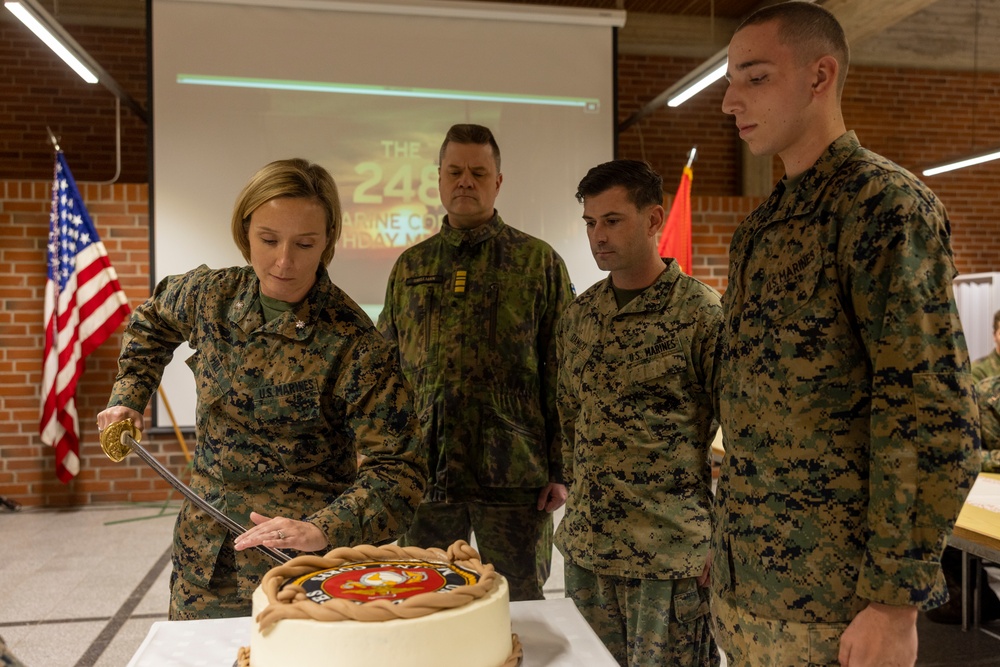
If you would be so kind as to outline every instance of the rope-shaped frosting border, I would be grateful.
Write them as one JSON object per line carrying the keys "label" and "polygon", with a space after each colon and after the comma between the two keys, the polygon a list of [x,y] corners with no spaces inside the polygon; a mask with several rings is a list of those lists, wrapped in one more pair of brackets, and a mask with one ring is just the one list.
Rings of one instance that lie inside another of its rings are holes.
{"label": "rope-shaped frosting border", "polygon": [[[488,594],[498,585],[499,579],[492,565],[483,565],[479,553],[463,540],[451,545],[446,552],[438,548],[427,549],[389,545],[378,547],[370,545],[337,548],[322,556],[299,556],[267,572],[261,581],[261,588],[270,603],[256,618],[260,631],[264,632],[280,619],[309,619],[325,622],[348,620],[375,622],[422,617],[441,610],[461,607]],[[419,594],[395,603],[384,599],[359,604],[350,600],[334,599],[318,604],[308,599],[300,586],[281,587],[287,581],[318,571],[339,567],[346,563],[366,561],[370,560],[403,560],[426,561],[457,565],[474,571],[480,576],[479,583],[458,587],[446,593],[435,592]]]}

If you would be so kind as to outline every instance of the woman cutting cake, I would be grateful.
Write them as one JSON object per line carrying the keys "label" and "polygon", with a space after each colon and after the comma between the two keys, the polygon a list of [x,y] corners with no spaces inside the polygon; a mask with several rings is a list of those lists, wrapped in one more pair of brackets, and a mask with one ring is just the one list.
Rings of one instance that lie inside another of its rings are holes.
{"label": "woman cutting cake", "polygon": [[182,507],[175,525],[170,620],[246,616],[251,611],[251,594],[273,562],[253,546],[309,552],[345,545],[387,542],[404,532],[422,495],[427,472],[408,391],[397,363],[363,311],[330,280],[327,270],[341,227],[341,208],[334,180],[321,166],[295,159],[272,162],[255,174],[236,200],[231,233],[249,266],[213,270],[204,266],[163,280],[148,301],[136,309],[124,333],[118,373],[107,408],[97,416],[100,430],[129,417],[141,432],[145,408],[177,346],[186,341],[196,352],[188,361],[197,385],[197,438],[190,484],[194,492],[249,530],[232,540],[225,527],[188,501]]}

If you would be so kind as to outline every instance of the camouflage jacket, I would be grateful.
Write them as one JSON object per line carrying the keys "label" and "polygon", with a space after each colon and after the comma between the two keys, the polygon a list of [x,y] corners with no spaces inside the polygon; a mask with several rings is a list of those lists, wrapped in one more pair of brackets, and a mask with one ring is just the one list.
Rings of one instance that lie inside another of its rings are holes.
{"label": "camouflage jacket", "polygon": [[972,365],[972,375],[976,381],[982,380],[994,376],[1000,375],[1000,354],[994,349],[990,354],[975,361]]}
{"label": "camouflage jacket", "polygon": [[1000,472],[1000,374],[980,381],[976,384],[981,421],[982,455],[982,471],[994,473]]}
{"label": "camouflage jacket", "polygon": [[[197,382],[197,444],[193,456],[192,489],[239,523],[250,527],[250,511],[308,521],[321,529],[333,547],[392,540],[406,529],[423,492],[426,470],[407,387],[389,349],[361,309],[320,270],[316,284],[298,307],[265,324],[258,299],[259,283],[251,267],[211,270],[204,266],[183,275],[167,277],[157,287],[152,297],[135,311],[124,334],[118,375],[109,403],[143,411],[176,347],[185,340],[197,351],[188,361]],[[175,531],[174,563],[186,579],[207,587],[227,531],[189,503],[183,504]],[[237,553],[241,591],[250,596],[257,580],[273,563],[254,549]]]}
{"label": "camouflage jacket", "polygon": [[379,318],[379,329],[397,351],[405,375],[411,384],[428,454],[430,477],[426,497],[432,501],[534,504],[540,487],[563,478],[555,401],[556,367],[555,326],[562,311],[571,298],[571,284],[563,261],[547,243],[506,225],[498,215],[475,230],[462,231],[444,224],[437,235],[403,252],[389,276],[384,308]]}
{"label": "camouflage jacket", "polygon": [[739,226],[731,242],[729,280],[723,299],[726,343],[720,369],[721,423],[727,447],[719,481],[712,577],[717,594],[730,596],[758,616],[801,622],[845,622],[869,601],[929,608],[942,604],[947,591],[938,559],[978,466],[979,421],[967,350],[951,286],[955,271],[950,244],[950,226],[944,207],[928,188],[895,164],[860,147],[852,131],[837,139],[789,193],[780,182],[770,197]]}
{"label": "camouflage jacket", "polygon": [[654,284],[619,310],[609,278],[587,290],[569,306],[560,325],[559,342],[560,367],[558,400],[563,432],[563,458],[570,487],[565,513],[555,539],[565,557],[580,566],[600,574],[638,578],[678,579],[699,575],[705,563],[711,531],[712,482],[709,450],[715,433],[715,361],[723,323],[718,292],[681,272],[672,259]]}

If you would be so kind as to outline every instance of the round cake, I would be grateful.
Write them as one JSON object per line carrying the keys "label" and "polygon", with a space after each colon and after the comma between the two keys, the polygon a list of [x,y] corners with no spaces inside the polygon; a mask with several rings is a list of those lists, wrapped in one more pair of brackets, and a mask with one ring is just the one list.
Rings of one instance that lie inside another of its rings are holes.
{"label": "round cake", "polygon": [[505,579],[480,561],[478,552],[461,540],[447,550],[392,546],[363,546],[335,549],[324,556],[300,556],[270,570],[252,596],[254,622],[249,650],[242,649],[238,665],[253,667],[352,667],[373,662],[402,667],[511,667],[519,662],[521,650],[516,637],[511,634],[508,587]]}

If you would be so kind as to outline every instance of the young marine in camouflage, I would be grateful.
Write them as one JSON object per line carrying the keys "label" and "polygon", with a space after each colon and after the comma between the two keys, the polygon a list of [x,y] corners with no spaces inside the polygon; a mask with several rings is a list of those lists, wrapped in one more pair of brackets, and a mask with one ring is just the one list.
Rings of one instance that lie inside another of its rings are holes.
{"label": "young marine in camouflage", "polygon": [[[407,386],[390,349],[359,306],[332,283],[315,247],[315,233],[283,237],[282,226],[294,227],[296,207],[314,205],[306,193],[280,191],[284,194],[259,205],[245,195],[250,213],[235,215],[234,227],[252,229],[249,258],[255,266],[210,270],[206,266],[162,280],[148,301],[136,309],[125,331],[118,375],[103,420],[129,410],[142,413],[178,345],[186,340],[196,352],[188,361],[197,383],[197,435],[190,486],[194,491],[242,526],[251,526],[251,511],[264,516],[235,543],[227,530],[189,502],[182,504],[174,532],[171,619],[249,615],[253,589],[274,562],[250,546],[261,543],[277,548],[313,550],[393,540],[405,530],[423,492],[426,469]],[[280,261],[266,271],[260,267],[264,250],[255,250],[258,217],[270,212],[271,201],[292,218],[277,217],[264,228],[263,248],[279,248]],[[300,161],[283,161],[268,166],[273,182],[314,177],[323,168]],[[294,275],[303,278],[303,296],[282,301],[268,290],[279,270],[282,285]],[[332,236],[339,230],[339,204]],[[309,262],[298,256],[307,247]]]}
{"label": "young marine in camouflage", "polygon": [[610,271],[609,277],[585,291],[569,305],[559,328],[559,408],[563,434],[563,458],[569,490],[565,516],[557,529],[556,542],[565,559],[566,592],[623,667],[719,665],[720,656],[709,630],[708,590],[698,582],[705,569],[711,532],[712,480],[709,450],[716,431],[716,358],[723,317],[718,292],[681,271],[676,261],[658,257],[656,237],[663,224],[662,179],[643,161],[617,160],[594,167],[580,183],[578,197],[583,203],[591,249],[600,268]]}
{"label": "young marine in camouflage", "polygon": [[1000,375],[1000,309],[994,313],[993,320],[993,336],[995,348],[987,355],[974,361],[972,365],[972,374],[975,380],[978,381],[995,376]]}
{"label": "young marine in camouflage", "polygon": [[[439,234],[403,252],[390,274],[378,328],[393,347],[412,388],[429,461],[430,475],[424,500],[401,543],[423,547],[444,546],[475,532],[480,553],[509,580],[512,600],[540,599],[551,562],[552,511],[563,503],[562,466],[555,401],[556,365],[555,327],[561,312],[572,297],[570,280],[564,262],[548,243],[506,225],[493,206],[501,181],[498,148],[488,128],[474,125],[453,126],[442,147],[439,183],[447,214]],[[548,500],[553,488],[562,491],[557,500]]]}
{"label": "young marine in camouflage", "polygon": [[1000,374],[980,381],[976,385],[981,421],[982,459],[981,468],[983,472],[1000,473]]}
{"label": "young marine in camouflage", "polygon": [[994,350],[987,355],[975,361],[972,367],[972,373],[975,380],[982,380],[993,376],[1000,375],[1000,351]]}
{"label": "young marine in camouflage", "polygon": [[778,154],[787,172],[770,197],[739,226],[731,242],[729,280],[723,299],[726,343],[720,363],[721,423],[727,447],[718,487],[711,576],[717,639],[733,665],[913,664],[917,654],[916,613],[942,604],[947,594],[939,557],[968,490],[978,461],[979,421],[967,350],[952,290],[955,271],[947,213],[932,192],[907,171],[860,146],[854,132],[846,132],[839,102],[848,59],[844,33],[828,10],[805,2],[787,2],[755,12],[736,32],[729,46],[729,86],[723,104],[754,154]]}

